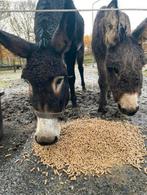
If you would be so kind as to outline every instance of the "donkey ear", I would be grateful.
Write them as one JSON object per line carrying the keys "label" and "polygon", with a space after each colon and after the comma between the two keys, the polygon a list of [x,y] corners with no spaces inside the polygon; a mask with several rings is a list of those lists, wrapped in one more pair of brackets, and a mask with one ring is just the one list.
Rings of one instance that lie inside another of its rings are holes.
{"label": "donkey ear", "polygon": [[132,32],[132,37],[140,43],[141,42],[147,40],[147,18]]}
{"label": "donkey ear", "polygon": [[118,8],[118,1],[116,0],[112,0],[108,6],[108,8]]}
{"label": "donkey ear", "polygon": [[33,50],[35,46],[35,44],[31,43],[28,42],[16,36],[6,32],[0,30],[0,44],[1,44],[10,51],[16,55],[17,55],[23,58],[27,58]]}
{"label": "donkey ear", "polygon": [[65,12],[63,15],[59,26],[54,34],[53,38],[52,39],[52,45],[55,50],[60,53],[62,53],[66,52],[69,48],[73,39],[73,36],[75,32],[75,24],[76,16],[75,12]]}

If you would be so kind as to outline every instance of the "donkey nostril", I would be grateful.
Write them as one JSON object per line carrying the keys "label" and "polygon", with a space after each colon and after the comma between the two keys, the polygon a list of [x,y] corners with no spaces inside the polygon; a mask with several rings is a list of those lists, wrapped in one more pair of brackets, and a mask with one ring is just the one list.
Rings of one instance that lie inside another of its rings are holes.
{"label": "donkey nostril", "polygon": [[46,139],[42,138],[38,139],[37,135],[36,137],[35,135],[35,141],[39,144],[43,146],[48,145],[52,145],[56,143],[57,143],[58,139],[58,137],[56,136],[52,139],[48,139],[44,138]]}
{"label": "donkey nostril", "polygon": [[118,104],[118,107],[121,111],[121,107],[120,104]]}
{"label": "donkey nostril", "polygon": [[37,138],[37,135],[35,135],[35,140],[38,144]]}
{"label": "donkey nostril", "polygon": [[59,137],[55,136],[54,144],[58,142],[58,138]]}
{"label": "donkey nostril", "polygon": [[58,142],[58,138],[59,137],[55,136],[55,139],[45,144],[46,145],[52,145]]}
{"label": "donkey nostril", "polygon": [[123,114],[125,114],[129,116],[133,116],[135,114],[137,114],[135,113],[139,110],[139,106],[137,107],[135,108],[137,109],[129,110],[126,109],[122,108],[121,107],[118,103],[118,106],[120,110]]}

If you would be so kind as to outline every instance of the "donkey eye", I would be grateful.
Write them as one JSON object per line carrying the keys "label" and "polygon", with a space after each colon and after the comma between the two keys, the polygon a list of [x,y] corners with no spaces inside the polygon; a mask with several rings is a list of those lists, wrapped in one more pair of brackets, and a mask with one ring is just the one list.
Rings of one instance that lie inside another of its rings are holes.
{"label": "donkey eye", "polygon": [[60,78],[56,81],[56,85],[62,84],[60,83],[62,82],[64,78]]}
{"label": "donkey eye", "polygon": [[111,30],[113,27],[113,25],[112,24],[108,24],[108,28]]}
{"label": "donkey eye", "polygon": [[52,86],[53,90],[56,95],[59,94],[62,88],[64,81],[64,76],[59,76],[55,78],[54,79],[52,83]]}
{"label": "donkey eye", "polygon": [[118,68],[114,68],[114,72],[117,74],[119,74],[119,69]]}
{"label": "donkey eye", "polygon": [[119,74],[119,65],[111,64],[113,65],[109,65],[107,68],[108,72],[112,73]]}

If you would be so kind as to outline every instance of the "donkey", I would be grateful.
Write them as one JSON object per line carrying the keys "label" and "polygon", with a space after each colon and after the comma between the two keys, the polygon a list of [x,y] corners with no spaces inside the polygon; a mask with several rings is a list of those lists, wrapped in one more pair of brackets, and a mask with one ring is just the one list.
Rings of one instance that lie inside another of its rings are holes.
{"label": "donkey", "polygon": [[[0,30],[0,43],[8,49],[15,54],[19,56],[27,59],[26,67],[22,70],[22,78],[26,80],[29,84],[30,92],[30,97],[32,105],[37,116],[37,127],[35,137],[36,142],[42,145],[47,145],[55,143],[59,139],[61,127],[58,119],[64,110],[68,102],[69,96],[69,82],[71,86],[71,89],[74,93],[74,78],[73,71],[69,66],[73,59],[69,59],[72,55],[73,50],[70,49],[80,44],[81,36],[79,38],[78,31],[79,21],[81,21],[79,14],[74,12],[65,12],[62,16],[60,21],[56,28],[52,37],[48,42],[48,47],[42,47],[38,46],[38,43],[31,43],[24,40],[16,36],[6,32]],[[70,0],[66,0],[65,5],[65,9],[73,8],[73,2]],[[69,55],[67,52],[66,58],[68,61],[67,68],[64,61],[64,55],[69,49]],[[68,74],[73,77],[68,81]],[[51,22],[54,23],[54,20]]]}
{"label": "donkey", "polygon": [[142,22],[138,28],[131,33],[129,19],[125,13],[121,12],[113,9],[114,8],[118,8],[117,4],[117,0],[113,0],[106,8],[112,8],[113,11],[99,11],[96,17],[93,30],[92,43],[92,48],[97,64],[99,75],[100,98],[99,103],[99,107],[98,111],[103,113],[107,112],[106,108],[107,102],[107,98],[108,90],[110,89],[113,95],[114,99],[118,106],[121,112],[128,115],[134,115],[138,111],[139,107],[138,103],[138,99],[141,93],[142,83],[142,68],[144,64],[144,53],[142,48],[139,43],[144,34],[147,29],[147,18]]}
{"label": "donkey", "polygon": [[[84,59],[84,38],[83,40],[84,34],[84,21],[81,15],[77,12],[76,15],[75,33],[71,43],[70,48],[65,54],[64,59],[67,66],[67,68],[69,79],[69,83],[71,94],[71,99],[73,107],[77,107],[75,89],[74,84],[75,86],[75,63],[77,59],[78,68],[80,73],[81,79],[81,83],[83,91],[87,90],[85,89],[84,73],[83,63]],[[36,40],[40,47],[47,47],[50,41],[54,35],[54,32],[58,25],[63,13],[58,13],[60,12],[54,13],[38,13],[38,11],[35,15],[35,27],[34,29]],[[42,9],[65,9],[69,8],[71,9],[75,9],[75,8],[74,4],[71,4],[70,0],[68,3],[68,0],[53,0],[55,1],[49,0],[39,0],[36,8],[37,10]]]}

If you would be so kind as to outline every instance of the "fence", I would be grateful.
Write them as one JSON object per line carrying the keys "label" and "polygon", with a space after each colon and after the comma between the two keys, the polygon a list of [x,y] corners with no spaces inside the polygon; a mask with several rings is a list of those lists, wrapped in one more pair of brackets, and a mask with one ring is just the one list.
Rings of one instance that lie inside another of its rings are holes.
{"label": "fence", "polygon": [[[11,13],[22,13],[20,12],[26,13],[30,13],[32,12],[37,13],[35,12],[44,13],[51,13],[56,12],[56,13],[60,12],[64,13],[65,12],[90,12],[105,11],[112,11],[116,10],[125,11],[134,11],[143,12],[147,12],[147,8],[122,8],[124,9],[116,8],[111,9],[109,8],[104,8],[96,9],[93,8],[89,9],[53,9],[37,10],[34,9],[22,10],[11,9],[7,10],[0,10],[0,13],[9,13],[7,14],[11,16]],[[2,59],[4,60],[0,61],[1,65],[0,64],[0,69],[8,69],[6,68],[14,69],[14,71],[22,66],[25,62],[24,60],[23,63],[21,59],[10,60],[12,59]],[[89,57],[88,55],[88,57],[91,61],[91,56]],[[147,52],[145,49],[145,53]],[[147,57],[147,54],[146,55]]]}
{"label": "fence", "polygon": [[110,8],[112,9],[108,8],[102,8],[98,9],[53,9],[37,10],[0,10],[1,13],[6,13],[4,12],[10,13],[17,12],[17,13],[21,12],[25,13],[26,12],[36,12],[34,13],[39,12],[43,13],[48,12],[48,13],[55,12],[63,12],[61,13],[68,12],[85,12],[100,11],[112,11],[116,10],[125,11],[145,11],[146,13],[147,9],[147,8],[121,8],[123,9],[117,8],[112,8],[114,9]]}

